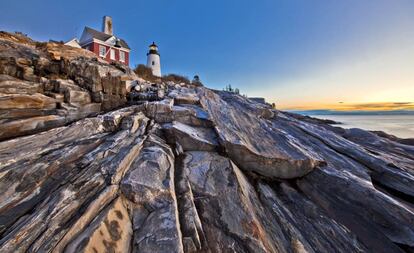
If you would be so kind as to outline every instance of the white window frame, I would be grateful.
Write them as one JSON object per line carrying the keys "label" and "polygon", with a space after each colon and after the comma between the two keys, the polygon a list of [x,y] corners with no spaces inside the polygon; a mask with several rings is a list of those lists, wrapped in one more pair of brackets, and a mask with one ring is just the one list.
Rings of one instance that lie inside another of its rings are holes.
{"label": "white window frame", "polygon": [[104,57],[106,56],[106,47],[102,45],[99,45],[99,56]]}
{"label": "white window frame", "polygon": [[125,52],[120,50],[119,51],[119,61],[121,62],[125,62]]}
{"label": "white window frame", "polygon": [[111,47],[110,52],[110,58],[111,60],[115,60],[115,49],[112,49]]}

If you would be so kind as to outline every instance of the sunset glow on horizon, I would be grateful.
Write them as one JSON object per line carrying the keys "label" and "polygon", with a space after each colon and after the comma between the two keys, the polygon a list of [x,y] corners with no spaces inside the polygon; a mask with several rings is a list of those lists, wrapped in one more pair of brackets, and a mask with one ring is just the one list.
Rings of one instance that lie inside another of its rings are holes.
{"label": "sunset glow on horizon", "polygon": [[379,102],[375,103],[349,103],[327,104],[310,104],[303,106],[295,106],[290,107],[288,106],[284,107],[282,106],[278,109],[287,110],[324,110],[347,111],[384,111],[407,110],[414,110],[414,103],[410,102]]}

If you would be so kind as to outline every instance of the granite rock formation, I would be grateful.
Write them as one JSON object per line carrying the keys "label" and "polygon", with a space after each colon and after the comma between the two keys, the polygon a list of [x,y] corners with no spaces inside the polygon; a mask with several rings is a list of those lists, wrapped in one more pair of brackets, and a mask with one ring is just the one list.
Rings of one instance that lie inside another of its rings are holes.
{"label": "granite rock formation", "polygon": [[145,82],[126,67],[107,64],[85,50],[72,48],[56,43],[39,43],[20,35],[1,32],[0,37],[0,217],[0,252],[292,252],[296,253],[311,252],[414,252],[414,147],[409,142],[357,129],[341,129],[317,120],[279,111],[236,94],[183,84]]}

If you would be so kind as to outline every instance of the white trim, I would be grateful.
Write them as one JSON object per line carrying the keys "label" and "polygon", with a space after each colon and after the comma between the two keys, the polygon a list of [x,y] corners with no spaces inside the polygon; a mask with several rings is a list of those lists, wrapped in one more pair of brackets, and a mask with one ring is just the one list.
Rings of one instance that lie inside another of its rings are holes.
{"label": "white trim", "polygon": [[[126,56],[125,53],[127,53],[121,50],[119,50],[119,61],[125,63],[126,61]],[[121,52],[123,56],[121,59]]]}
{"label": "white trim", "polygon": [[[86,41],[81,44],[80,43],[81,47],[82,47],[89,44],[93,42],[98,44],[106,46],[113,47],[113,45],[106,43],[103,41],[97,39],[94,39]],[[117,49],[122,50],[128,53],[130,52],[130,49],[129,49],[122,47]]]}
{"label": "white trim", "polygon": [[[116,39],[116,37],[114,36],[112,36],[106,40],[106,41],[104,42],[109,44],[110,43],[114,45],[115,45]],[[111,43],[112,42],[114,43]]]}
{"label": "white trim", "polygon": [[[101,57],[102,57],[106,58],[107,50],[106,51],[106,46],[104,45],[99,45],[98,50],[99,53],[97,54]],[[102,48],[103,49],[102,51],[104,52],[101,52],[101,50]]]}
{"label": "white trim", "polygon": [[110,59],[112,60],[116,60],[115,53],[116,55],[115,49],[111,48],[110,49]]}

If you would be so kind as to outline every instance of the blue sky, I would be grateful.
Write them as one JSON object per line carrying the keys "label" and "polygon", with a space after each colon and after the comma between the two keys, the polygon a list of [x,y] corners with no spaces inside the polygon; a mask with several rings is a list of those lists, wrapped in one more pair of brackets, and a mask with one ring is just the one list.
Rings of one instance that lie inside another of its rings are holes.
{"label": "blue sky", "polygon": [[377,103],[408,103],[414,101],[414,0],[346,0],[341,1],[303,0],[250,0],[169,1],[165,0],[140,1],[45,1],[1,1],[0,30],[21,31],[38,40],[67,40],[80,35],[85,25],[100,29],[103,15],[113,16],[114,33],[128,42],[131,48],[131,66],[145,62],[147,46],[154,40],[160,48],[163,73],[178,73],[191,77],[197,73],[209,87],[220,89],[229,84],[252,96],[261,96],[283,108],[297,109],[334,108],[339,105],[347,105]]}

